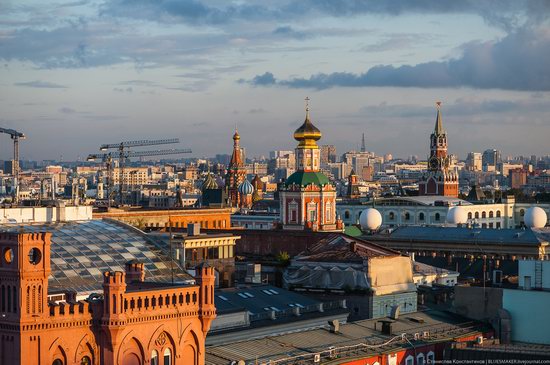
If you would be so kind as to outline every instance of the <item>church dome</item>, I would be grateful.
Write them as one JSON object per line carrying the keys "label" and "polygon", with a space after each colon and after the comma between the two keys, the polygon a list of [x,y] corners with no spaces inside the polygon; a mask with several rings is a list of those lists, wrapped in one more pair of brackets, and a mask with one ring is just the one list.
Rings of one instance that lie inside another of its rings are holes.
{"label": "church dome", "polygon": [[468,218],[467,213],[464,208],[460,206],[456,206],[449,209],[446,220],[447,220],[447,223],[452,224],[463,224],[467,223]]}
{"label": "church dome", "polygon": [[233,140],[236,141],[236,140],[240,140],[240,136],[238,132],[236,131],[238,130],[236,130],[233,136]]}
{"label": "church dome", "polygon": [[362,230],[377,230],[381,226],[382,222],[382,217],[380,213],[377,209],[371,208],[367,208],[361,212],[359,220]]}
{"label": "church dome", "polygon": [[538,207],[531,207],[525,212],[524,219],[526,226],[533,228],[542,228],[546,225],[547,221],[547,214],[542,208]]}
{"label": "church dome", "polygon": [[253,194],[254,190],[254,188],[251,183],[247,180],[245,180],[239,185],[238,189],[239,193],[245,195],[249,195]]}
{"label": "church dome", "polygon": [[218,187],[218,185],[211,173],[209,173],[203,183],[201,187],[201,189],[202,191],[210,189],[217,189]]}
{"label": "church dome", "polygon": [[307,142],[314,142],[320,139],[322,135],[319,129],[313,125],[310,119],[309,112],[309,106],[306,106],[306,117],[304,122],[294,133],[294,139],[300,142],[300,145],[307,145]]}

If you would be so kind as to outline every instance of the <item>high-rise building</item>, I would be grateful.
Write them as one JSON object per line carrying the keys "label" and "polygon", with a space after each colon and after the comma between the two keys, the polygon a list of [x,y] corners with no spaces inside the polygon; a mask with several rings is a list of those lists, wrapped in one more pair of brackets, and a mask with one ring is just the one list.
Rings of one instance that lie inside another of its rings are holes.
{"label": "high-rise building", "polygon": [[436,121],[434,131],[431,135],[430,140],[430,156],[428,160],[428,170],[419,184],[419,195],[436,195],[458,197],[458,176],[456,172],[451,169],[451,162],[447,152],[448,143],[446,131],[442,128],[442,121],[440,107],[441,102],[436,102],[437,110]]}
{"label": "high-rise building", "polygon": [[321,151],[321,166],[324,167],[328,166],[329,163],[335,163],[336,161],[336,149],[334,145],[322,145],[320,149]]}
{"label": "high-rise building", "polygon": [[483,152],[482,159],[482,164],[485,168],[486,166],[490,167],[486,170],[492,170],[492,171],[496,169],[497,164],[501,162],[501,152],[495,149],[488,149]]}
{"label": "high-rise building", "polygon": [[336,219],[336,190],[329,180],[320,170],[320,151],[316,142],[321,138],[321,132],[310,122],[309,107],[306,103],[306,117],[304,122],[294,133],[294,137],[299,143],[296,149],[296,172],[289,177],[279,191],[281,216],[284,229],[302,230],[306,229],[324,231],[342,230],[342,223]]}
{"label": "high-rise building", "polygon": [[466,164],[466,166],[469,171],[481,171],[482,169],[482,154],[477,152],[470,152],[467,157]]}

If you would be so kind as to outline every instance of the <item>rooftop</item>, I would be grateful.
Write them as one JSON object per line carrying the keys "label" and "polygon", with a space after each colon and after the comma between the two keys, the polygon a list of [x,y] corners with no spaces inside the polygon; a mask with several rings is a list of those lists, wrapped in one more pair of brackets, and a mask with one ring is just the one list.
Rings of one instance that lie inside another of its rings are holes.
{"label": "rooftop", "polygon": [[[376,354],[402,348],[408,348],[412,345],[406,340],[402,338],[401,334],[406,333],[406,338],[415,345],[422,343],[442,341],[449,338],[477,333],[487,329],[481,324],[444,312],[430,310],[423,312],[419,312],[403,315],[392,323],[392,335],[383,334],[380,330],[381,326],[376,319],[358,321],[341,325],[338,333],[330,332],[329,327],[275,336],[261,339],[244,341],[206,347],[206,365],[225,365],[234,361],[257,361],[262,364],[271,361],[271,365],[295,364],[300,360],[307,360],[312,361],[315,354],[320,353],[322,361],[329,358],[329,349],[333,348],[339,359],[356,358],[361,355]],[[428,332],[428,336],[419,340],[414,340],[414,333],[422,333]]]}
{"label": "rooftop", "polygon": [[550,240],[550,228],[532,229],[496,229],[478,228],[456,227],[440,227],[408,226],[401,226],[390,233],[386,235],[382,234],[373,236],[369,236],[369,239],[382,240],[386,239],[391,240],[412,242],[416,241],[433,242],[457,242],[464,243],[469,242],[482,243],[521,244],[532,245],[547,244]]}
{"label": "rooftop", "polygon": [[142,231],[123,223],[107,220],[92,220],[88,221],[46,224],[8,225],[2,225],[0,231],[19,232],[21,228],[26,232],[52,232],[51,243],[51,275],[49,279],[49,292],[73,290],[79,292],[88,292],[101,290],[103,282],[102,273],[106,271],[124,271],[125,262],[133,260],[144,263],[145,275],[147,281],[163,283],[171,282],[173,266],[175,280],[180,283],[194,279],[179,266],[178,260],[171,260],[168,254],[155,245]]}

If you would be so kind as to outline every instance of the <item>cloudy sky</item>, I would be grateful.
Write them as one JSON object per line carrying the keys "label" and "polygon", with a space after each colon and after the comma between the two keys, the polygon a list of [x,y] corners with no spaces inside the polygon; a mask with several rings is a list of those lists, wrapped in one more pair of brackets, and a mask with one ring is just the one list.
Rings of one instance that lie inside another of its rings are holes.
{"label": "cloudy sky", "polygon": [[[304,120],[304,97],[310,96],[312,118],[323,133],[322,143],[335,144],[339,153],[358,147],[362,133],[366,134],[367,149],[382,154],[390,152],[397,156],[426,155],[435,117],[434,101],[443,101],[444,125],[449,132],[450,150],[464,159],[466,152],[498,147],[506,155],[550,155],[550,1],[492,0],[441,1],[437,0],[279,0],[275,1],[181,0],[0,0],[0,125],[24,131],[28,137],[20,149],[23,159],[61,158],[69,161],[96,151],[100,144],[132,139],[177,137],[199,157],[231,152],[231,135],[236,123],[249,156],[267,154],[269,150],[293,148],[292,132]],[[0,159],[11,159],[11,142],[7,136],[0,137]]]}

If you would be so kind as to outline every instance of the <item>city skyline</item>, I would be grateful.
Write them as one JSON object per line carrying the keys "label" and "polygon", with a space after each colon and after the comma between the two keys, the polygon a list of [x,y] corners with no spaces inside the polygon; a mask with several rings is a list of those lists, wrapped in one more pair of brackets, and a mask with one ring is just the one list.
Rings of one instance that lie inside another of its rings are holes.
{"label": "city skyline", "polygon": [[[449,137],[449,151],[465,159],[468,152],[495,148],[507,155],[547,155],[546,140],[550,132],[550,81],[542,76],[550,53],[550,33],[548,29],[548,3],[543,1],[462,2],[442,8],[437,1],[380,3],[370,2],[250,2],[146,1],[135,2],[117,1],[60,2],[46,5],[37,1],[3,2],[0,6],[1,109],[0,126],[22,130],[29,138],[21,143],[21,159],[54,159],[75,160],[97,150],[100,144],[146,138],[181,137],[183,146],[193,149],[193,158],[230,153],[235,122],[249,156],[267,155],[270,150],[293,149],[291,134],[304,120],[304,97],[311,97],[311,119],[323,132],[323,144],[334,144],[339,152],[358,148],[364,131],[367,151],[404,157],[417,154],[422,160],[428,155],[427,140],[435,119],[434,102],[441,99],[443,118]],[[13,150],[8,136],[0,137],[0,159],[9,160]]]}

